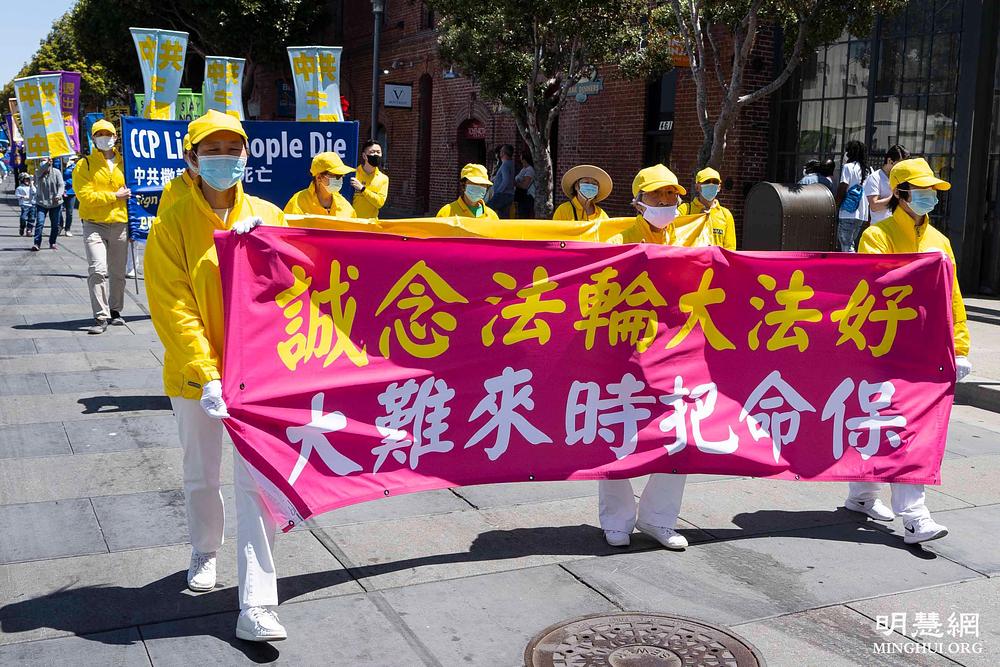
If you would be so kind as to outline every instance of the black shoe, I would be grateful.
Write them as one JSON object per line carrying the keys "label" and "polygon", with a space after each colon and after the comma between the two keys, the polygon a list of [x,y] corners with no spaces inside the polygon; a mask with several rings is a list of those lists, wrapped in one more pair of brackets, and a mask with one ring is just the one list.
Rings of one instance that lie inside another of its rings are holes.
{"label": "black shoe", "polygon": [[110,324],[114,326],[124,326],[126,323],[119,312],[112,310]]}
{"label": "black shoe", "polygon": [[40,251],[40,247],[37,245],[33,245],[31,249],[31,251],[36,252]]}
{"label": "black shoe", "polygon": [[103,319],[96,319],[95,324],[88,328],[88,334],[94,335],[98,335],[104,333],[108,326],[108,321]]}

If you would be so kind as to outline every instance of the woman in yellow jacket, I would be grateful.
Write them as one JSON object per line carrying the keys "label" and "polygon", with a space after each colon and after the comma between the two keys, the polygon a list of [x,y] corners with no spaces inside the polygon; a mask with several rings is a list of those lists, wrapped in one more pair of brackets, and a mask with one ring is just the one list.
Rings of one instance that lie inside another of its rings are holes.
{"label": "woman in yellow jacket", "polygon": [[721,175],[714,169],[709,167],[697,172],[695,180],[696,197],[689,203],[682,203],[678,208],[678,215],[693,215],[708,212],[712,244],[728,250],[736,250],[736,237],[734,220],[731,212],[718,201],[717,197],[721,187]]}
{"label": "woman in yellow jacket", "polygon": [[[889,184],[893,194],[888,206],[892,216],[872,225],[862,233],[858,253],[879,254],[941,252],[947,255],[954,265],[954,255],[947,237],[930,225],[928,215],[937,204],[937,192],[950,189],[950,184],[936,177],[927,162],[921,158],[898,161],[890,171]],[[947,528],[935,522],[926,506],[924,484],[891,483],[891,510],[877,497],[882,485],[874,482],[851,482],[845,507],[880,521],[892,521],[898,514],[904,523],[904,543],[911,544],[937,539],[947,535]],[[956,275],[953,281],[952,296],[954,350],[956,357],[957,381],[962,380],[972,370],[968,358],[970,343],[965,308]]]}
{"label": "woman in yellow jacket", "polygon": [[125,278],[128,249],[128,221],[127,202],[131,194],[125,183],[122,156],[115,149],[116,131],[114,125],[102,118],[92,125],[92,134],[95,150],[87,157],[78,161],[73,172],[73,183],[78,198],[88,264],[88,285],[95,324],[88,329],[89,334],[102,334],[109,324],[123,326],[125,322],[121,315],[124,303]]}
{"label": "woman in yellow jacket", "polygon": [[357,216],[351,204],[340,194],[344,176],[353,173],[354,169],[345,165],[339,155],[334,152],[325,152],[316,155],[312,161],[310,171],[313,179],[308,187],[294,194],[284,207],[284,213],[298,215],[325,215],[344,218],[353,218]]}
{"label": "woman in yellow jacket", "polygon": [[[183,451],[185,504],[192,547],[187,586],[194,591],[212,591],[216,582],[216,554],[224,539],[224,515],[220,477],[224,418],[229,416],[222,394],[221,367],[224,328],[220,274],[212,233],[223,229],[245,234],[259,224],[284,226],[283,212],[268,202],[245,194],[241,185],[247,159],[247,136],[237,118],[213,110],[188,124],[193,164],[199,172],[194,186],[165,210],[151,229],[146,252],[146,286],[152,320],[164,348],[164,382],[178,425]],[[278,604],[272,548],[276,526],[262,500],[246,463],[234,452],[234,490],[237,520],[237,553],[240,608],[236,631],[238,638],[253,641],[273,641],[287,636],[272,608]]]}
{"label": "woman in yellow jacket", "polygon": [[648,243],[669,245],[673,243],[672,224],[678,213],[679,198],[687,192],[680,184],[675,174],[661,163],[639,171],[632,183],[633,200],[632,205],[638,214],[633,226],[611,239],[611,243]]}
{"label": "woman in yellow jacket", "polygon": [[437,212],[436,217],[459,217],[482,218],[499,221],[499,217],[495,211],[486,205],[485,199],[488,188],[493,184],[489,179],[486,168],[478,164],[471,163],[465,165],[461,170],[459,183],[461,194],[458,199],[444,206]]}
{"label": "woman in yellow jacket", "polygon": [[582,220],[591,221],[607,220],[609,216],[597,204],[609,196],[613,188],[612,180],[606,172],[598,167],[590,165],[578,165],[567,171],[562,178],[561,187],[568,201],[557,207],[553,215],[553,220],[574,221]]}

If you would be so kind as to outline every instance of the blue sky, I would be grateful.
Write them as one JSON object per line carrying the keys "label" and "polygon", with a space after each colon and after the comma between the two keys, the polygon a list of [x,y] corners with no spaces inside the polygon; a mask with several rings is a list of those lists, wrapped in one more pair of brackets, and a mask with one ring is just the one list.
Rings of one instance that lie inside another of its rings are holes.
{"label": "blue sky", "polygon": [[39,43],[49,32],[52,22],[64,13],[75,4],[75,0],[29,0],[13,3],[4,9],[4,16],[0,23],[0,86],[9,81],[32,56],[38,48]]}

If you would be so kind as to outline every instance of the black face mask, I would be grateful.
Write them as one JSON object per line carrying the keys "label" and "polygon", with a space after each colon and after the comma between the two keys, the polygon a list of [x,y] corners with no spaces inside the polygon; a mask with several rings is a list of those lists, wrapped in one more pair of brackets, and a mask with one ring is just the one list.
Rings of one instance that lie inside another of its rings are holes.
{"label": "black face mask", "polygon": [[369,165],[376,168],[380,166],[382,157],[381,155],[371,154],[366,156]]}

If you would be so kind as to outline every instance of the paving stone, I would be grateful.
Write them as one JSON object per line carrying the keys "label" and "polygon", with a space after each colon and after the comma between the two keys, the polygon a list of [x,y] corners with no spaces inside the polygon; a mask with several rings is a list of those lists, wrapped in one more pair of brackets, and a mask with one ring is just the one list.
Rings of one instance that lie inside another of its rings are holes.
{"label": "paving stone", "polygon": [[1000,413],[994,412],[973,406],[967,405],[955,404],[953,407],[950,421],[949,428],[957,422],[977,427],[1000,434]]}
{"label": "paving stone", "polygon": [[964,456],[1000,455],[1000,433],[983,428],[977,425],[953,419],[949,425],[948,441],[946,450],[946,454],[955,454]]}
{"label": "paving stone", "polygon": [[103,351],[115,351],[145,349],[158,349],[162,348],[158,338],[152,335],[144,336],[135,336],[126,330],[117,327],[113,330],[109,328],[113,335],[104,334],[97,336],[86,335],[82,336],[64,336],[57,340],[51,338],[37,339],[35,345],[38,353],[66,353],[76,351],[84,352]]}
{"label": "paving stone", "polygon": [[[971,667],[995,667],[1000,661],[1000,579],[982,579],[944,587],[937,587],[848,603],[848,606],[874,620],[881,616],[904,613],[907,620],[906,632],[909,637],[915,637],[913,622],[918,614],[937,614],[943,638],[919,637],[922,642],[945,642],[943,654],[961,664]],[[965,635],[949,625],[948,621],[954,613],[958,619],[963,614],[976,614],[978,619],[977,628],[978,638],[970,631]],[[963,652],[962,644],[979,645]],[[960,645],[951,647],[952,641]]]}
{"label": "paving stone", "polygon": [[[189,543],[189,537],[183,491],[176,490],[95,497],[91,499],[108,547],[112,551]],[[222,489],[226,517],[225,536],[230,537],[235,535],[235,515],[232,485],[226,485]]]}
{"label": "paving stone", "polygon": [[0,459],[28,458],[42,456],[50,456],[73,453],[67,435],[61,423],[57,422],[47,423],[22,425],[0,426]]}
{"label": "paving stone", "polygon": [[[40,396],[52,393],[44,374],[37,373],[29,374],[0,374],[0,396],[11,396],[15,397],[32,396]],[[42,413],[44,410],[44,397],[34,400],[34,407]]]}
{"label": "paving stone", "polygon": [[176,421],[172,414],[143,417],[110,417],[67,422],[63,425],[74,453],[88,453],[122,451],[155,447],[180,447]]}
{"label": "paving stone", "polygon": [[[162,389],[133,389],[129,390],[107,390],[68,394],[46,395],[42,397],[30,396],[0,396],[0,425],[23,424],[96,418],[118,414],[122,416],[153,416],[171,412],[170,400],[162,394]],[[45,399],[45,410],[37,410],[37,401]]]}
{"label": "paving stone", "polygon": [[944,461],[942,467],[942,484],[932,489],[975,505],[984,505],[1000,503],[1000,484],[996,484],[1000,476],[1000,456],[978,456]]}
{"label": "paving stone", "polygon": [[499,507],[569,498],[597,496],[597,483],[593,481],[548,481],[546,482],[530,482],[478,485],[455,488],[456,492],[476,507],[481,508]]}
{"label": "paving stone", "polygon": [[[86,454],[79,455],[6,460],[0,470],[0,504],[10,504],[150,491],[159,491],[180,488],[182,484],[181,449],[150,448],[121,452]],[[223,456],[223,483],[231,483],[231,456]]]}
{"label": "paving stone", "polygon": [[237,614],[229,613],[154,625],[144,625],[141,629],[150,656],[157,667],[267,663],[308,666],[355,665],[377,665],[389,667],[415,667],[425,663],[391,620],[381,613],[376,605],[364,595],[347,595],[341,597],[283,605],[277,611],[289,634],[288,640],[272,644],[256,644],[235,639],[234,632]]}
{"label": "paving stone", "polygon": [[398,519],[406,517],[434,515],[457,511],[469,510],[471,506],[446,489],[418,493],[404,494],[348,506],[322,514],[295,528],[299,530],[315,527],[325,527],[384,520]]}
{"label": "paving stone", "polygon": [[13,355],[34,354],[37,352],[33,339],[27,338],[13,338],[11,339],[0,339],[0,355]]}
{"label": "paving stone", "polygon": [[163,365],[149,350],[127,350],[119,352],[98,352],[82,353],[77,351],[59,354],[33,354],[24,356],[0,358],[0,374],[39,373],[53,372],[125,370],[159,368]]}
{"label": "paving stone", "polygon": [[982,573],[992,576],[1000,576],[1000,553],[995,536],[1000,534],[1000,504],[972,508],[934,513],[935,520],[949,528],[949,534],[944,538],[926,543],[924,548]]}
{"label": "paving stone", "polygon": [[103,667],[139,667],[151,665],[144,645],[137,628],[128,628],[109,632],[11,644],[0,646],[0,664],[11,665],[36,665],[40,666],[73,665],[79,666],[90,665],[99,665]]}
{"label": "paving stone", "polygon": [[0,533],[4,536],[0,544],[0,564],[107,552],[107,547],[89,499],[85,498],[0,506]]}
{"label": "paving stone", "polygon": [[484,575],[443,582],[436,582],[383,591],[383,595],[417,637],[443,665],[520,665],[525,647],[538,632],[560,620],[587,614],[613,613],[621,611],[603,597],[586,587],[560,567],[553,565]]}
{"label": "paving stone", "polygon": [[901,652],[906,644],[911,652],[918,645],[901,635],[884,636],[876,630],[876,623],[844,606],[837,606],[784,616],[766,621],[735,626],[732,630],[755,646],[762,654],[769,665],[822,665],[826,667],[854,667],[861,665],[876,667],[939,666],[955,664],[941,656],[934,654],[906,653],[890,654],[876,653],[875,645],[886,643],[899,645]]}
{"label": "paving stone", "polygon": [[[190,554],[190,546],[180,545],[0,566],[0,645],[70,634],[81,634],[237,610],[235,549],[229,541],[219,553],[217,589],[208,593],[194,594],[186,589],[186,575]],[[314,599],[361,592],[361,588],[309,532],[278,536],[274,554],[281,601]]]}
{"label": "paving stone", "polygon": [[563,566],[624,608],[678,614],[731,625],[897,591],[967,580],[981,576],[962,566],[916,548],[906,547],[898,537],[866,524],[853,523],[798,530],[758,537],[695,545],[680,553],[657,550],[569,562]]}
{"label": "paving stone", "polygon": [[156,367],[135,369],[48,373],[44,376],[47,380],[52,393],[72,393],[84,391],[126,390],[138,389],[161,390],[163,385],[161,368]]}

